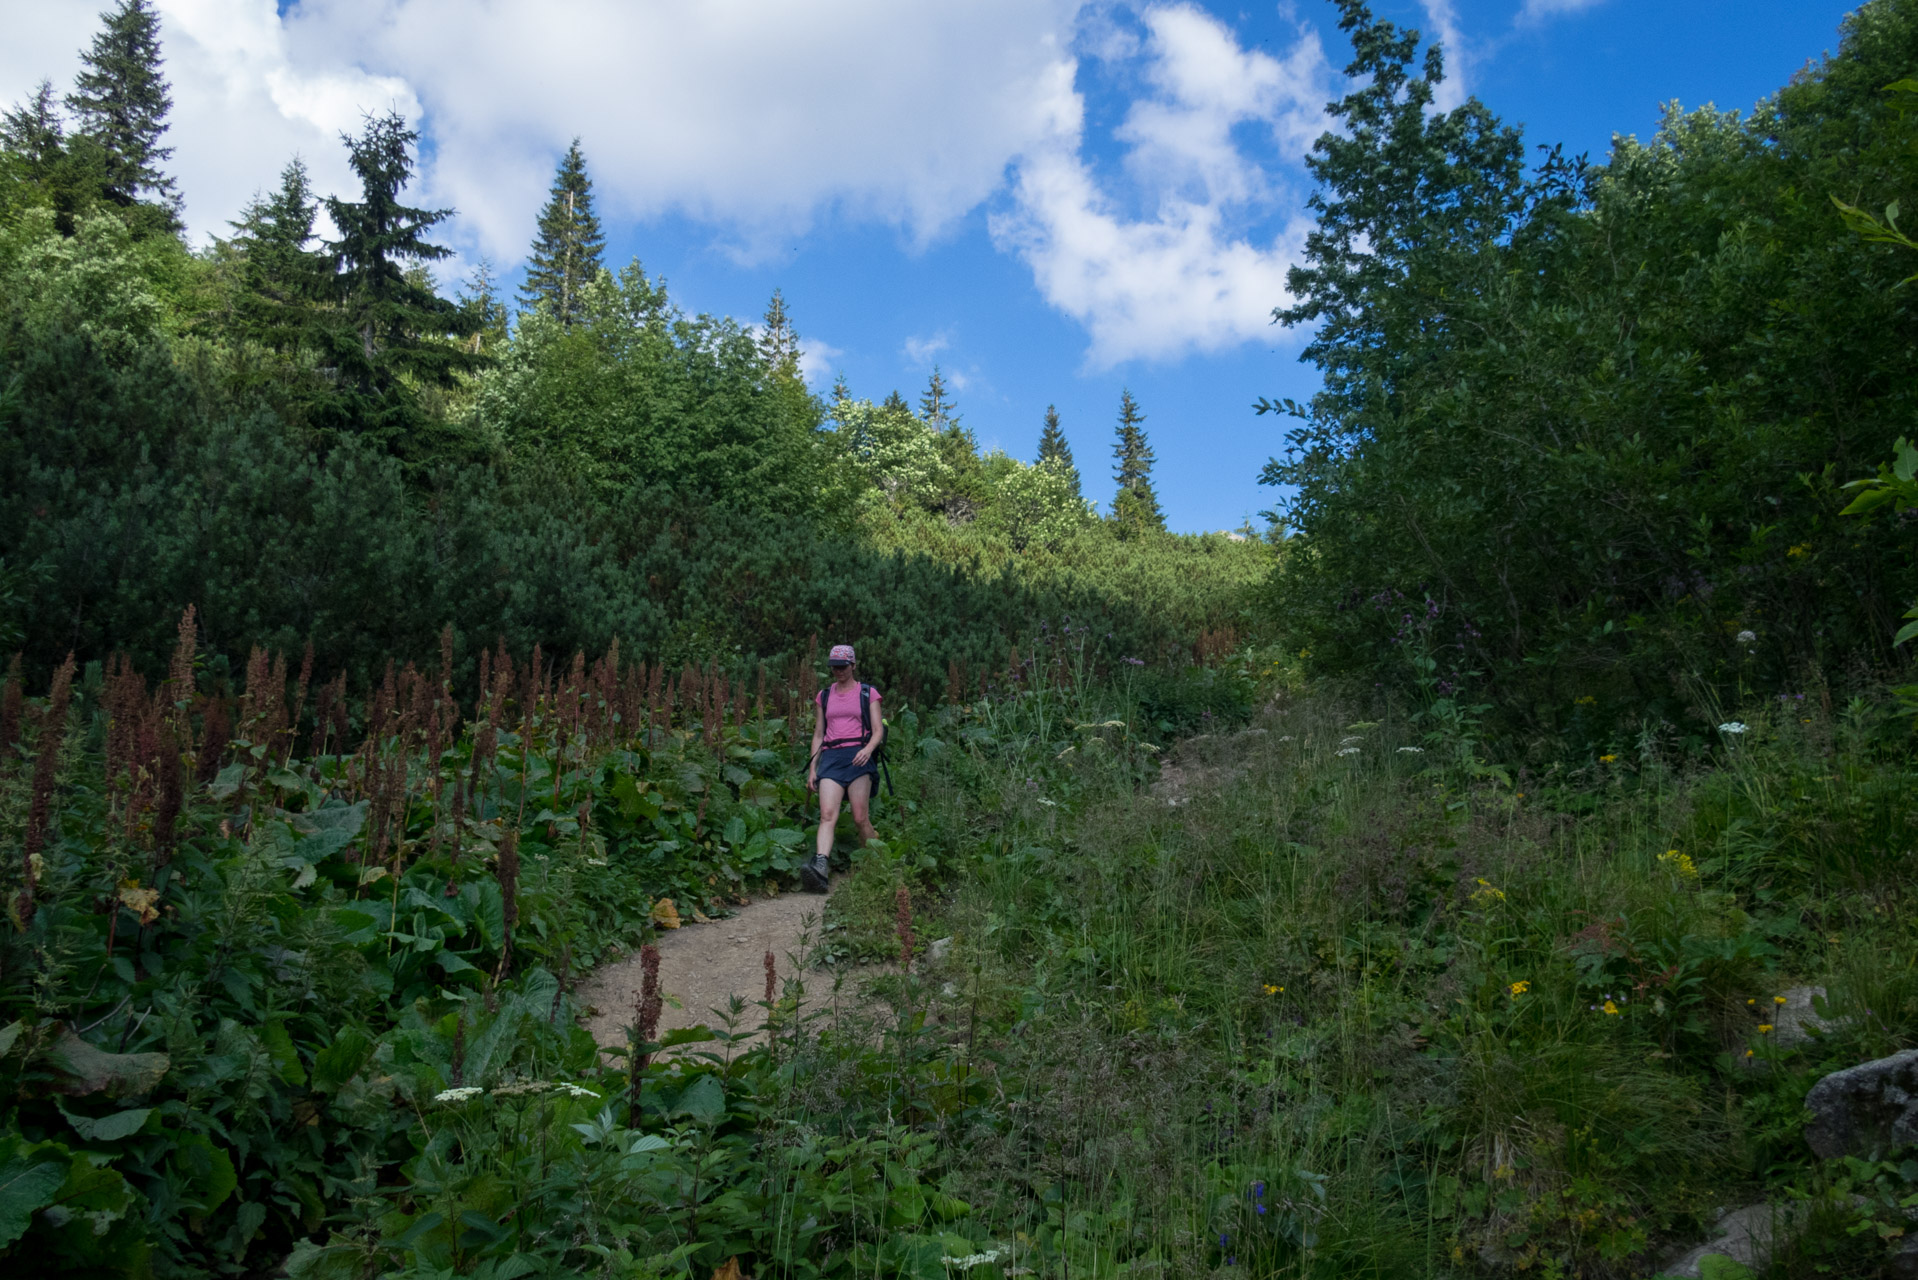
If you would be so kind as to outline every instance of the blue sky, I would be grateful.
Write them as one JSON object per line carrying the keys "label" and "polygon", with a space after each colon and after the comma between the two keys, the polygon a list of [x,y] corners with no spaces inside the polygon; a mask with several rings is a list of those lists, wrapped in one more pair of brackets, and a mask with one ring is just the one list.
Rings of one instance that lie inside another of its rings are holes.
{"label": "blue sky", "polygon": [[[1190,531],[1233,527],[1272,502],[1256,476],[1280,443],[1280,424],[1249,411],[1256,396],[1308,396],[1316,376],[1295,359],[1299,340],[1265,323],[1298,240],[1308,180],[1299,164],[1347,55],[1329,2],[1247,4],[981,0],[903,5],[890,0],[710,0],[699,6],[624,0],[157,0],[176,97],[176,162],[194,235],[213,233],[297,151],[327,188],[346,186],[336,136],[365,110],[395,106],[420,120],[430,143],[419,194],[461,210],[447,235],[468,263],[483,254],[516,272],[559,151],[579,132],[599,189],[611,260],[641,259],[688,309],[757,318],[775,286],[783,290],[821,390],[842,372],[858,396],[917,395],[936,360],[983,444],[1030,458],[1046,404],[1057,404],[1092,498],[1108,498],[1112,429],[1122,386],[1139,398],[1158,459],[1155,479],[1172,527]],[[1446,36],[1456,90],[1475,94],[1537,142],[1603,157],[1614,133],[1651,134],[1663,102],[1747,108],[1837,42],[1838,0],[1378,0],[1377,13]],[[64,84],[105,0],[1,0],[0,96],[17,101],[44,74]]]}

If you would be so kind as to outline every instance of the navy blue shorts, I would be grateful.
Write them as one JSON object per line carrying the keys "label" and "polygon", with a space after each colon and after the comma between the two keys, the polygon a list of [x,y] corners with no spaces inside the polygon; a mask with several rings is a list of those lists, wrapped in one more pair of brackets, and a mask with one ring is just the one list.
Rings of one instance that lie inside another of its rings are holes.
{"label": "navy blue shorts", "polygon": [[819,757],[816,769],[816,777],[821,781],[830,780],[847,787],[860,777],[876,777],[878,772],[877,765],[869,760],[864,766],[854,764],[854,758],[861,749],[858,745],[823,749]]}

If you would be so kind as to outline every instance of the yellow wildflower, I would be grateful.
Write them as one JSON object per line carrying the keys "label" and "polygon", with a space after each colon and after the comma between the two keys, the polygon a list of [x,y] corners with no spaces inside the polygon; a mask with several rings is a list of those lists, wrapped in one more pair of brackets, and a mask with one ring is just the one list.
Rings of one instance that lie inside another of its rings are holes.
{"label": "yellow wildflower", "polygon": [[1618,758],[1616,754],[1606,754],[1598,758],[1601,763],[1614,763]]}
{"label": "yellow wildflower", "polygon": [[1268,996],[1283,993],[1283,987],[1268,983],[1263,986],[1264,991]]}
{"label": "yellow wildflower", "polygon": [[1674,849],[1659,855],[1658,861],[1670,865],[1683,876],[1696,879],[1699,874],[1694,862],[1688,855]]}
{"label": "yellow wildflower", "polygon": [[1774,1029],[1773,1024],[1760,1024],[1757,1029],[1759,1034],[1770,1034]]}
{"label": "yellow wildflower", "polygon": [[1510,984],[1508,989],[1511,998],[1515,999],[1528,991],[1530,985],[1528,980],[1519,980]]}
{"label": "yellow wildflower", "polygon": [[1602,1007],[1602,1011],[1607,1015],[1616,1016],[1620,1015],[1620,1010],[1613,1000],[1607,999]]}
{"label": "yellow wildflower", "polygon": [[1778,1005],[1783,1005],[1787,1003],[1786,997],[1779,995],[1773,997],[1773,1002]]}
{"label": "yellow wildflower", "polygon": [[1587,695],[1575,699],[1575,705],[1591,705],[1595,704],[1597,700],[1595,696]]}
{"label": "yellow wildflower", "polygon": [[1485,878],[1481,877],[1476,880],[1480,888],[1472,893],[1471,900],[1479,902],[1488,903],[1496,901],[1502,901],[1507,897],[1503,890],[1491,885]]}
{"label": "yellow wildflower", "polygon": [[1810,549],[1810,544],[1798,544],[1789,548],[1787,552],[1788,557],[1793,558],[1798,558],[1807,555]]}

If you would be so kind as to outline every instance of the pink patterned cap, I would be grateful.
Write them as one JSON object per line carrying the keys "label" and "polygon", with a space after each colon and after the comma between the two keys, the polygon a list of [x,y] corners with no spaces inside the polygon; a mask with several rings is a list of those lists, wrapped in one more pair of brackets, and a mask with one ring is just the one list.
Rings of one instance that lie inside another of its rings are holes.
{"label": "pink patterned cap", "polygon": [[852,663],[857,662],[853,646],[846,644],[839,644],[833,646],[829,654],[829,663]]}

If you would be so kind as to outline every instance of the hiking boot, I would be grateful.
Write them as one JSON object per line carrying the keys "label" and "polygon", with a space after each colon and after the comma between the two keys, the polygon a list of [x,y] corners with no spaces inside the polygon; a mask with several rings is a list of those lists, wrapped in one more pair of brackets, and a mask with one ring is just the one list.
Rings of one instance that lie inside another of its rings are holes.
{"label": "hiking boot", "polygon": [[828,893],[830,865],[825,857],[817,855],[803,863],[798,874],[801,884],[806,891],[814,893]]}

